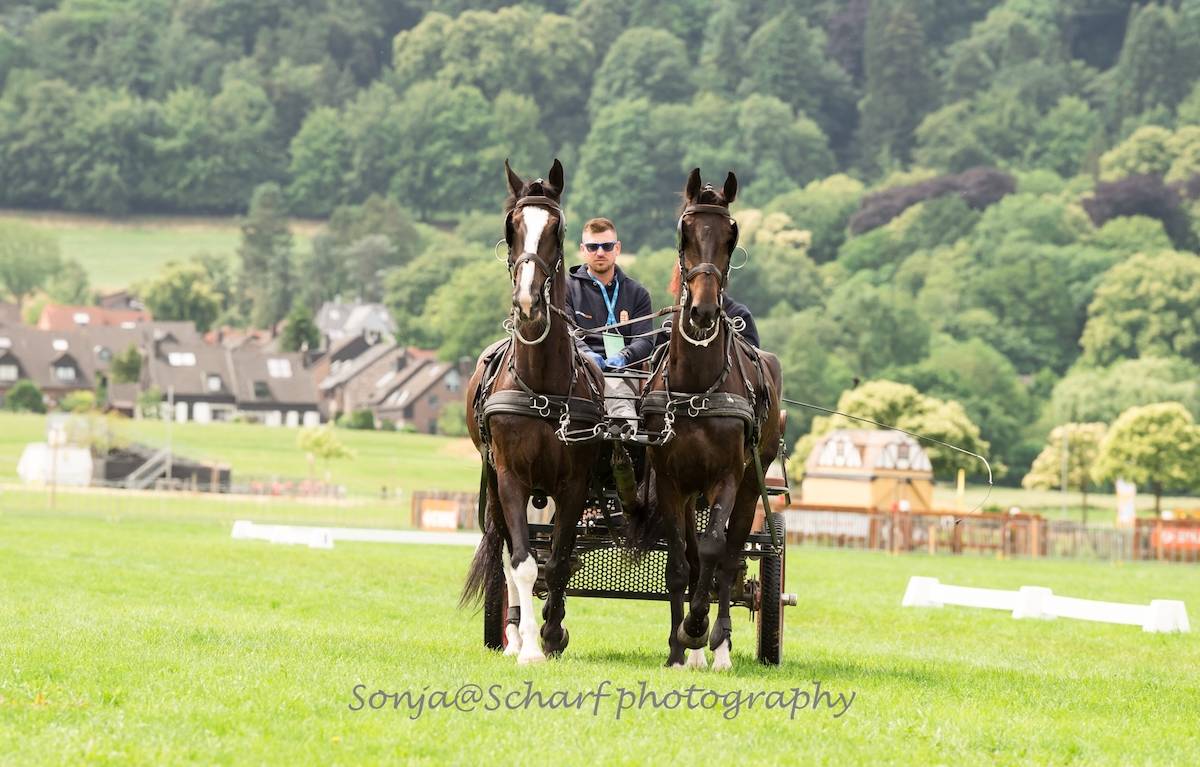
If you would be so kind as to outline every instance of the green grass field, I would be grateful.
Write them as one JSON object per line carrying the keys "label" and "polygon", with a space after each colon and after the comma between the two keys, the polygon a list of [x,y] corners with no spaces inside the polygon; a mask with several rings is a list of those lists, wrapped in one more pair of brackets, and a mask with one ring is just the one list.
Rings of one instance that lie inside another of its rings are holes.
{"label": "green grass field", "polygon": [[[240,241],[240,231],[235,217],[170,217],[138,216],[116,219],[80,214],[9,210],[0,210],[0,219],[19,220],[51,232],[57,237],[63,257],[77,259],[88,272],[93,288],[117,289],[156,275],[168,261],[184,261],[199,253],[233,257]],[[292,228],[297,252],[311,250],[310,240],[319,225],[306,221],[295,221]]]}
{"label": "green grass field", "polygon": [[[1016,621],[1003,613],[962,608],[903,609],[898,606],[909,575],[932,575],[948,583],[1005,588],[1042,584],[1066,595],[1145,603],[1152,598],[1184,599],[1198,620],[1200,568],[1186,566],[937,558],[798,548],[789,551],[788,588],[801,599],[787,614],[784,666],[766,669],[753,662],[753,626],[742,609],[735,613],[734,670],[727,674],[663,670],[667,616],[665,604],[572,598],[568,607],[572,644],[562,660],[527,669],[482,648],[479,615],[453,606],[471,552],[461,548],[340,543],[328,552],[231,539],[228,518],[169,509],[49,511],[9,495],[0,499],[0,760],[15,764],[336,763],[490,763],[515,759],[562,764],[738,762],[844,764],[1195,764],[1200,753],[1196,700],[1200,700],[1200,635],[1148,635],[1133,627],[1069,621]],[[848,707],[784,710],[733,704],[754,692],[813,690],[815,681],[832,694],[855,695]],[[498,710],[487,692],[475,711],[430,709],[437,691],[453,692],[470,683],[508,695],[517,710]],[[637,708],[641,682],[653,693],[714,689],[713,710]],[[606,682],[610,697],[567,710],[522,709],[527,692],[585,694]],[[427,696],[424,709],[354,710],[376,690]]]}

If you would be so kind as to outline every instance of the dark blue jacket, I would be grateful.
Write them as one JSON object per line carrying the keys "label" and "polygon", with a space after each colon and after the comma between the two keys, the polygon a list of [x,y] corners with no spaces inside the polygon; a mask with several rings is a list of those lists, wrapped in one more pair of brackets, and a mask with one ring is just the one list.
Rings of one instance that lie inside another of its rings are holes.
{"label": "dark blue jacket", "polygon": [[[723,297],[723,308],[726,314],[731,317],[741,317],[745,323],[744,328],[740,334],[756,348],[761,348],[759,337],[755,322],[748,308],[744,305],[734,300],[726,294]],[[665,332],[659,335],[657,340],[659,344],[666,344],[670,338],[671,323],[673,318],[668,318],[662,328]]]}
{"label": "dark blue jacket", "polygon": [[[569,270],[567,282],[566,310],[580,327],[587,329],[600,327],[608,324],[608,310],[599,284],[589,275],[586,265],[577,265]],[[653,314],[650,294],[641,284],[626,275],[619,266],[615,266],[615,281],[620,281],[616,305],[614,309],[617,322]],[[645,319],[618,329],[625,341],[625,347],[621,353],[626,359],[627,364],[639,362],[648,358],[655,345],[655,338],[651,336],[635,338],[637,334],[646,333],[652,330],[653,320]],[[578,344],[581,350],[594,352],[606,357],[603,340],[599,335],[588,335]],[[608,295],[612,295],[613,285],[608,285],[607,289]]]}

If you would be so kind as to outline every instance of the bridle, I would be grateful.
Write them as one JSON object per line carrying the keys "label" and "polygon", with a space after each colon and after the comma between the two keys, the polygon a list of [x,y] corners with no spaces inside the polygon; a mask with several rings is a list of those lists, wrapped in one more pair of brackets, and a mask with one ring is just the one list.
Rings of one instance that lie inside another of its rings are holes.
{"label": "bridle", "polygon": [[[684,208],[677,222],[677,245],[681,283],[680,306],[687,307],[689,292],[688,285],[694,279],[707,273],[716,279],[718,288],[718,306],[722,301],[725,287],[728,281],[729,265],[723,271],[711,262],[702,263],[691,269],[687,269],[685,262],[685,242],[683,225],[685,217],[692,214],[714,214],[727,217],[732,227],[733,239],[729,252],[730,260],[738,242],[739,232],[737,221],[731,216],[727,205],[709,204],[691,204]],[[685,327],[688,323],[685,312],[681,311],[678,321],[679,330],[687,342],[695,346],[707,347],[719,333],[715,332],[706,339],[698,341],[688,336]],[[712,190],[712,185],[706,185],[704,190]]]}
{"label": "bridle", "polygon": [[[522,265],[531,262],[541,269],[546,276],[540,291],[543,297],[545,312],[545,328],[540,336],[533,340],[527,340],[522,336],[517,328],[516,308],[513,309],[512,324],[512,334],[521,344],[534,345],[541,343],[549,335],[551,320],[550,293],[554,277],[562,267],[564,260],[565,217],[558,203],[552,199],[543,195],[529,195],[519,199],[508,213],[505,220],[505,239],[508,249],[507,263],[511,281],[515,284],[517,272]],[[549,264],[542,260],[536,252],[525,250],[522,243],[522,252],[515,258],[514,236],[516,232],[513,220],[516,212],[526,207],[547,208],[557,219],[556,235],[557,241],[556,253],[553,262]],[[541,187],[542,179],[536,179],[533,186]]]}

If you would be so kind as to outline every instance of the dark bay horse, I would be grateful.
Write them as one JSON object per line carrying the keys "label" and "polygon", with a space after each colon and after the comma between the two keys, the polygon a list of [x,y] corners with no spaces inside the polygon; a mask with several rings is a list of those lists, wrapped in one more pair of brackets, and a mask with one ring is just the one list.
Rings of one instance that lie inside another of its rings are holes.
{"label": "dark bay horse", "polygon": [[[484,459],[486,499],[484,534],[463,588],[463,605],[481,597],[491,574],[502,565],[508,591],[507,655],[517,655],[519,664],[538,662],[564,651],[570,637],[562,622],[565,615],[565,590],[570,574],[570,559],[599,443],[586,438],[587,426],[600,421],[603,382],[598,369],[578,352],[564,320],[566,289],[563,244],[565,226],[561,203],[564,169],[556,158],[546,180],[524,181],[505,163],[509,194],[504,207],[513,312],[510,337],[485,350],[467,387],[467,420],[471,437]],[[552,550],[544,571],[547,590],[540,639],[534,611],[533,594],[539,564],[530,548],[526,510],[531,498],[541,504],[553,497],[555,511]]]}
{"label": "dark bay horse", "polygon": [[[668,666],[682,666],[688,648],[687,666],[705,667],[704,644],[714,651],[713,670],[731,668],[730,593],[761,493],[760,471],[777,457],[780,434],[781,367],[775,356],[757,349],[736,335],[734,324],[722,311],[722,295],[728,283],[730,258],[737,243],[737,225],[728,208],[737,195],[737,178],[730,172],[721,191],[702,183],[699,169],[692,170],[687,182],[677,228],[682,290],[667,352],[643,391],[643,413],[648,431],[668,437],[647,452],[656,477],[657,509],[668,545],[667,583],[671,608]],[[709,512],[704,530],[697,532],[695,508],[698,493],[707,501]],[[710,638],[708,611],[715,578],[719,612]],[[690,610],[684,615],[685,590],[690,594]]]}

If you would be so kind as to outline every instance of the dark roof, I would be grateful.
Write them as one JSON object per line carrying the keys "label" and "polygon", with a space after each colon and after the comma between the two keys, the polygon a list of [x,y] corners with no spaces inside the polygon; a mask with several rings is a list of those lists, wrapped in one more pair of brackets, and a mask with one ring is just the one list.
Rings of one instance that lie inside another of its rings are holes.
{"label": "dark roof", "polygon": [[379,398],[375,404],[381,409],[386,410],[403,408],[417,401],[449,373],[457,369],[453,363],[430,361],[421,366],[415,375],[411,375],[401,382],[393,386]]}
{"label": "dark roof", "polygon": [[[317,408],[319,402],[317,388],[312,370],[305,367],[303,353],[271,353],[250,347],[228,351],[233,375],[234,393],[239,404],[249,405],[268,402],[284,405],[310,405]],[[256,395],[255,386],[257,382],[265,383],[270,395],[267,399]]]}
{"label": "dark roof", "polygon": [[[194,342],[176,342],[168,340],[159,340],[153,346],[154,352],[149,354],[146,362],[149,385],[157,388],[165,394],[172,390],[176,397],[195,397],[233,399],[234,390],[227,350],[220,346]],[[209,388],[209,377],[220,376],[221,388],[215,392]]]}

